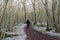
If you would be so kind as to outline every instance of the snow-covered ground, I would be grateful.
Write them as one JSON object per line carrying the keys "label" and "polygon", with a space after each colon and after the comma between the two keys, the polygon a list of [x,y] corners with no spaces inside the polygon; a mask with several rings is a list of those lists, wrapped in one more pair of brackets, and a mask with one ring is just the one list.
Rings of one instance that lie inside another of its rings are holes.
{"label": "snow-covered ground", "polygon": [[[24,31],[24,28],[26,24],[20,24],[16,25],[16,28],[15,33],[20,35],[18,36],[6,38],[3,39],[6,40],[25,40],[26,39],[26,35]],[[60,34],[52,32],[52,31],[48,32],[43,32],[49,35],[56,36],[60,37]],[[35,27],[33,28],[39,31],[46,30],[46,28],[44,27]],[[12,34],[14,34],[14,32],[10,32]],[[9,32],[7,33],[9,34]]]}
{"label": "snow-covered ground", "polygon": [[43,31],[44,34],[49,34],[47,35],[55,36],[60,38],[60,33],[55,33],[55,32],[51,30],[52,31],[45,31],[44,33],[44,30],[46,30],[46,27],[34,27],[34,29],[36,29],[38,31]]}
{"label": "snow-covered ground", "polygon": [[18,36],[10,38],[11,37],[8,38],[3,39],[5,40],[25,40],[26,36],[27,35],[22,35],[24,36]]}
{"label": "snow-covered ground", "polygon": [[51,31],[47,32],[44,32],[47,34],[53,36],[59,37],[60,39],[60,33],[55,33]]}
{"label": "snow-covered ground", "polygon": [[46,27],[34,27],[34,29],[36,29],[38,31],[42,31],[46,30]]}
{"label": "snow-covered ground", "polygon": [[[26,24],[20,24],[16,25],[16,27],[15,33],[19,34],[19,36],[14,37],[4,38],[4,40],[25,40],[26,36],[25,31],[24,33],[24,28]],[[14,32],[11,32],[11,34],[14,34]],[[8,34],[10,33],[8,32],[7,32]]]}

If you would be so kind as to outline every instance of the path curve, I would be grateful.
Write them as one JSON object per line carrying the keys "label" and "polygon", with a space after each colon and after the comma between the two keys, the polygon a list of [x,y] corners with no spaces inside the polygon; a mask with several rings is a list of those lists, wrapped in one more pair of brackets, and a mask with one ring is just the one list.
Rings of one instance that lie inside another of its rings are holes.
{"label": "path curve", "polygon": [[60,40],[60,38],[59,38],[55,36],[53,36],[46,34],[43,33],[38,31],[35,29],[30,25],[29,28],[25,27],[25,31],[27,36],[26,40]]}

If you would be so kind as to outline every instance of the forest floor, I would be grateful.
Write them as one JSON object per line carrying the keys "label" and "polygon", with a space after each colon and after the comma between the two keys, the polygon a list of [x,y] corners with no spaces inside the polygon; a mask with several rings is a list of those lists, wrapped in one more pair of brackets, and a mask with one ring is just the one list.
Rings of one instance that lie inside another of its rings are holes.
{"label": "forest floor", "polygon": [[15,31],[9,32],[6,33],[9,34],[18,34],[20,36],[16,36],[5,38],[3,39],[6,40],[25,40],[26,36],[25,32],[24,31],[25,24],[21,24],[23,25],[20,24],[18,25],[16,25],[16,27]]}
{"label": "forest floor", "polygon": [[60,38],[57,38],[59,37],[49,35],[38,31],[31,26],[29,28],[25,27],[25,31],[27,36],[26,40],[60,40]]}
{"label": "forest floor", "polygon": [[[24,40],[28,37],[27,36],[26,34],[28,33],[25,34],[26,31],[24,31],[24,28],[26,24],[18,24],[17,26],[16,24],[16,29],[15,30],[11,32],[6,32],[9,34],[18,34],[20,36],[16,36],[5,38],[3,39],[5,40]],[[34,27],[34,28],[30,28],[28,31],[32,30],[31,32],[33,33],[32,36],[34,34],[33,31],[32,29],[36,29],[34,31],[37,30],[37,31],[41,31],[47,29],[44,27]],[[57,35],[55,34],[57,33],[49,32],[44,32],[45,35],[45,33],[53,36]],[[38,34],[39,34],[39,33],[38,32]],[[59,35],[60,35],[60,34],[59,33]]]}

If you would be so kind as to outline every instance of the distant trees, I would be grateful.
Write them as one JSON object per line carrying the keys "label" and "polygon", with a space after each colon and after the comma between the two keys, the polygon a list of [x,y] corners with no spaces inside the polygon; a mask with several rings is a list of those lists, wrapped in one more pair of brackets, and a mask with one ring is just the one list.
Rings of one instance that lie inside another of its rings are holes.
{"label": "distant trees", "polygon": [[34,23],[38,22],[37,21],[36,16],[36,6],[35,8],[36,3],[35,5],[36,1],[35,0],[31,0],[33,7],[34,13],[33,17],[34,15]]}
{"label": "distant trees", "polygon": [[24,20],[24,22],[27,18],[26,7],[25,2],[27,1],[25,0],[21,0],[22,6],[23,4],[22,10],[23,8]]}

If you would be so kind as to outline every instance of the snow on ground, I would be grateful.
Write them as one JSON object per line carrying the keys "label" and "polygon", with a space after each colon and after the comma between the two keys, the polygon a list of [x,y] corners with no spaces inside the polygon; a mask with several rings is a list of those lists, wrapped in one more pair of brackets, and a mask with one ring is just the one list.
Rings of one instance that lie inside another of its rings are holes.
{"label": "snow on ground", "polygon": [[27,35],[22,35],[24,36],[18,36],[10,38],[6,38],[3,40],[25,40],[26,36]]}
{"label": "snow on ground", "polygon": [[43,31],[46,30],[46,27],[35,27],[33,28],[39,31]]}
{"label": "snow on ground", "polygon": [[[12,37],[6,38],[3,39],[5,40],[25,40],[26,36],[25,31],[24,33],[24,28],[26,24],[20,24],[16,25],[16,28],[15,33],[19,34],[20,36],[13,37],[11,38]],[[54,33],[51,31],[49,32],[44,32],[44,33],[54,36],[59,36],[60,34],[56,33]],[[33,28],[39,31],[46,30],[46,27],[35,27]],[[12,32],[11,33],[12,35]]]}
{"label": "snow on ground", "polygon": [[60,33],[55,33],[51,31],[47,32],[44,32],[47,34],[52,36],[56,36],[60,38]]}
{"label": "snow on ground", "polygon": [[[25,40],[26,36],[25,31],[24,33],[24,28],[26,24],[20,24],[16,25],[16,30],[15,31],[17,32],[14,32],[20,35],[20,36],[13,37],[11,38],[12,37],[6,38],[3,39],[6,40]],[[10,33],[13,34],[13,32]]]}
{"label": "snow on ground", "polygon": [[[50,35],[52,36],[56,36],[60,38],[60,33],[55,33],[55,32],[51,30],[52,31],[46,31],[42,33]],[[34,29],[36,29],[38,31],[42,31],[46,30],[46,27],[34,27]]]}

